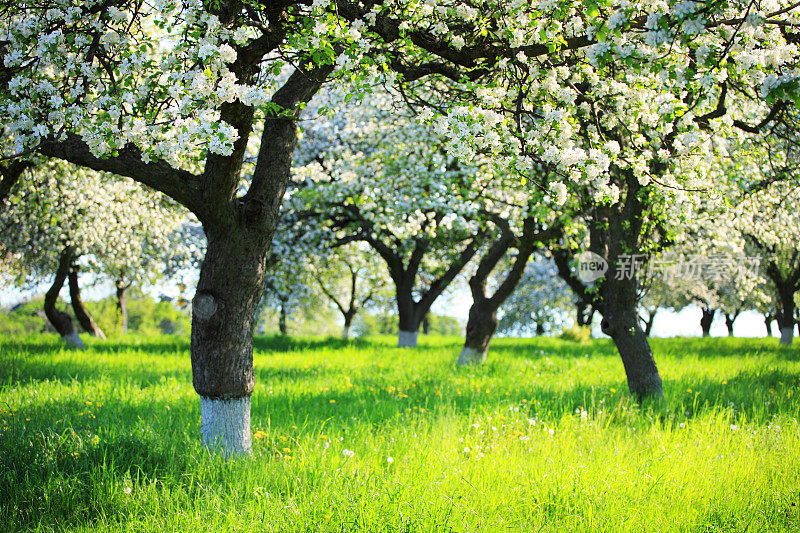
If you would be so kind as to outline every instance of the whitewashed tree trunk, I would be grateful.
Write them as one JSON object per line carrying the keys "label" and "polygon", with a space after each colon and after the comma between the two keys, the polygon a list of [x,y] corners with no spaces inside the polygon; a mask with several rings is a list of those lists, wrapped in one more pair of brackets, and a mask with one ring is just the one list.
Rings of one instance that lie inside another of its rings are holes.
{"label": "whitewashed tree trunk", "polygon": [[212,451],[220,453],[227,458],[251,453],[250,408],[250,396],[241,398],[227,399],[213,399],[201,397],[201,438],[204,445]]}
{"label": "whitewashed tree trunk", "polygon": [[74,331],[70,333],[62,336],[62,340],[70,347],[82,350],[86,348],[85,344],[80,337],[77,332]]}
{"label": "whitewashed tree trunk", "polygon": [[465,346],[462,350],[457,361],[457,365],[481,364],[485,362],[487,355],[487,351],[481,351],[474,348]]}
{"label": "whitewashed tree trunk", "polygon": [[791,345],[793,340],[793,334],[794,326],[790,327],[781,327],[781,333],[780,344],[785,345]]}
{"label": "whitewashed tree trunk", "polygon": [[398,347],[417,347],[418,332],[414,331],[404,331],[400,330],[398,337]]}
{"label": "whitewashed tree trunk", "polygon": [[351,331],[351,326],[346,324],[343,328],[342,335],[342,339],[346,341],[350,339]]}

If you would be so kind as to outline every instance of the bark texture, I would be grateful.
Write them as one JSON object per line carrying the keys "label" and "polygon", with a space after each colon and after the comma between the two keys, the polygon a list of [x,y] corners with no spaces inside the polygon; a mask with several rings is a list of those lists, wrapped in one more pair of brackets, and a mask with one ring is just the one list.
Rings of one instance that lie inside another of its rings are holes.
{"label": "bark texture", "polygon": [[773,336],[773,332],[772,325],[774,319],[772,315],[771,314],[767,314],[764,318],[765,328],[766,326],[766,332],[768,337],[772,337]]}
{"label": "bark texture", "polygon": [[602,313],[601,330],[611,337],[620,354],[626,374],[630,393],[640,401],[646,397],[662,397],[662,382],[650,347],[645,334],[641,327],[636,309],[637,303],[637,283],[635,278],[618,280],[608,278],[602,285]]}
{"label": "bark texture", "polygon": [[254,375],[252,363],[252,338],[256,313],[266,273],[266,263],[267,237],[243,228],[232,228],[227,231],[206,230],[208,241],[206,256],[202,266],[196,294],[193,300],[192,335],[192,354],[193,384],[199,395],[212,399],[227,399],[249,397],[254,387]]}
{"label": "bark texture", "polygon": [[47,292],[44,299],[44,311],[48,320],[59,334],[64,342],[75,348],[84,349],[85,345],[76,332],[70,316],[66,313],[57,309],[56,305],[59,294],[68,276],[74,256],[74,252],[70,246],[63,250],[59,259],[59,263],[53,283]]}
{"label": "bark texture", "polygon": [[71,300],[71,305],[79,323],[84,330],[92,336],[102,339],[106,338],[103,332],[95,322],[84,305],[81,298],[78,276],[79,272],[77,267],[73,264],[68,276],[69,291]]}

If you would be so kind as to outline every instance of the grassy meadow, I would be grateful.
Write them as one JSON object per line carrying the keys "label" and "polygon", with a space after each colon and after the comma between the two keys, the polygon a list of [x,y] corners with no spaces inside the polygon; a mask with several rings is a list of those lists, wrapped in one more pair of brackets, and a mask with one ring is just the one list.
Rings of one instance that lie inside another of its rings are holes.
{"label": "grassy meadow", "polygon": [[304,531],[468,532],[487,531],[800,531],[800,347],[779,349],[775,340],[705,339],[652,341],[664,383],[665,401],[639,407],[627,394],[622,363],[606,339],[582,345],[554,339],[496,339],[484,368],[455,368],[459,338],[423,338],[418,350],[396,349],[390,337],[352,341],[272,337],[256,339],[256,387],[252,399],[253,457],[226,463],[210,455],[199,445],[199,401],[192,388],[187,339],[164,337],[90,342],[85,353],[62,349],[55,336],[0,339],[0,531],[129,531],[133,532]]}

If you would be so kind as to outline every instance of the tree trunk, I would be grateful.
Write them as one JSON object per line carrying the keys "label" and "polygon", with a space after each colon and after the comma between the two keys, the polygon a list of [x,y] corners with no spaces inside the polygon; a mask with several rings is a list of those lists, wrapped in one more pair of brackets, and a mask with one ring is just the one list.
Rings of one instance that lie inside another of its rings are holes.
{"label": "tree trunk", "polygon": [[545,329],[542,323],[537,323],[535,332],[537,336],[541,336],[545,334]]}
{"label": "tree trunk", "polygon": [[68,276],[69,291],[73,310],[79,323],[84,330],[92,336],[102,339],[106,338],[103,332],[97,325],[83,304],[80,294],[80,289],[78,281],[78,268],[73,264]]}
{"label": "tree trunk", "polygon": [[288,335],[287,320],[287,314],[286,305],[283,301],[280,306],[279,317],[279,331],[281,335]]}
{"label": "tree trunk", "polygon": [[741,311],[737,310],[733,313],[724,313],[725,321],[728,332],[728,337],[734,337],[734,331],[733,327],[735,321],[738,317]]}
{"label": "tree trunk", "polygon": [[127,297],[127,293],[129,286],[117,282],[116,287],[116,295],[117,299],[116,304],[117,316],[121,335],[122,334],[126,334],[128,330],[128,318]]}
{"label": "tree trunk", "polygon": [[424,335],[428,335],[430,332],[430,315],[428,312],[423,319],[422,324],[422,330]]}
{"label": "tree trunk", "polygon": [[413,280],[404,280],[404,283],[396,283],[396,296],[398,312],[398,324],[399,328],[398,337],[398,347],[406,347],[413,348],[417,347],[418,332],[421,321],[418,315],[418,310],[413,298]]}
{"label": "tree trunk", "polygon": [[85,345],[75,330],[71,319],[67,313],[57,309],[56,304],[59,294],[69,273],[73,258],[73,252],[71,247],[67,247],[62,252],[54,281],[52,285],[45,295],[44,304],[44,311],[47,318],[66,344],[72,347],[80,349],[85,349]]}
{"label": "tree trunk", "polygon": [[787,286],[783,285],[778,287],[778,294],[780,302],[780,308],[778,312],[777,320],[780,331],[780,345],[792,345],[794,334],[794,329],[796,321],[794,316],[795,312],[794,291]]}
{"label": "tree trunk", "polygon": [[457,365],[477,364],[481,364],[485,362],[489,345],[499,323],[495,309],[485,301],[473,303],[470,309],[466,332],[465,343],[457,361]]}
{"label": "tree trunk", "polygon": [[764,321],[766,328],[767,336],[772,338],[773,334],[772,323],[774,319],[772,315],[767,313],[764,317]]}
{"label": "tree trunk", "polygon": [[663,396],[661,379],[649,344],[640,324],[637,308],[637,281],[636,277],[619,279],[611,272],[601,286],[601,302],[603,318],[601,322],[602,332],[611,337],[619,352],[625,369],[629,390],[639,401],[646,397],[660,398]]}
{"label": "tree trunk", "polygon": [[418,331],[408,331],[400,330],[398,333],[398,347],[406,347],[413,348],[417,347],[418,343]]}
{"label": "tree trunk", "polygon": [[651,335],[652,329],[654,324],[654,320],[657,312],[657,308],[652,311],[653,312],[648,312],[648,318],[646,322],[645,321],[644,335],[649,338]]}
{"label": "tree trunk", "polygon": [[355,315],[355,311],[352,310],[344,315],[344,324],[342,334],[342,339],[346,341],[350,340],[353,319]]}
{"label": "tree trunk", "polygon": [[703,337],[710,337],[710,330],[715,314],[716,310],[703,307],[702,310],[702,314],[700,323]]}
{"label": "tree trunk", "polygon": [[787,346],[792,344],[793,340],[794,326],[789,326],[787,327],[781,327],[780,330],[781,334],[779,343],[782,345],[787,345]]}
{"label": "tree trunk", "polygon": [[2,207],[7,199],[10,195],[13,189],[23,172],[28,168],[32,167],[33,163],[27,161],[17,160],[13,160],[8,166],[0,165],[0,176],[3,176],[0,180],[0,207]]}
{"label": "tree trunk", "polygon": [[253,355],[253,333],[256,312],[265,278],[269,236],[235,226],[226,231],[214,231],[207,229],[208,247],[201,269],[197,292],[193,300],[191,347],[194,388],[201,397],[201,437],[204,444],[228,457],[248,453],[251,448],[250,419],[250,398],[254,384]]}

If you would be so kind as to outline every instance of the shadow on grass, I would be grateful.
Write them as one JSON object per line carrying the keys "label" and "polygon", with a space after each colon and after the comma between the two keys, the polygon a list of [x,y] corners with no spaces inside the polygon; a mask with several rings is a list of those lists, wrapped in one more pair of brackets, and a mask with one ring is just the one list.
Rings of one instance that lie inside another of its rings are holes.
{"label": "shadow on grass", "polygon": [[357,338],[349,340],[333,337],[320,338],[306,337],[293,337],[285,335],[254,337],[254,350],[267,355],[271,353],[284,353],[311,350],[332,349],[330,350],[374,348],[387,348],[393,345],[388,337],[377,337]]}
{"label": "shadow on grass", "polygon": [[180,380],[191,382],[191,373],[187,358],[186,368],[166,370],[147,361],[123,365],[113,365],[101,360],[91,360],[92,352],[87,350],[85,361],[70,360],[66,362],[46,361],[35,358],[24,358],[20,356],[5,359],[0,366],[0,391],[21,383],[55,381],[65,384],[73,382],[85,383],[105,379],[132,384],[142,388],[155,385],[170,377]]}
{"label": "shadow on grass", "polygon": [[[119,481],[129,479],[132,486],[170,477],[176,484],[184,481],[183,475],[191,469],[191,455],[185,452],[192,449],[194,439],[186,435],[187,422],[198,410],[186,402],[160,402],[150,407],[119,400],[100,406],[88,407],[84,401],[72,400],[48,401],[0,415],[4,427],[0,445],[0,523],[13,530],[38,529],[68,530],[71,526],[91,524],[102,516],[107,518],[124,512],[126,495]],[[44,516],[50,522],[41,522]]]}
{"label": "shadow on grass", "polygon": [[788,361],[800,361],[800,341],[790,346],[781,346],[777,339],[772,338],[752,339],[721,337],[714,338],[686,338],[652,339],[651,343],[657,359],[661,354],[677,358],[681,358],[688,354],[701,358],[720,357],[753,357],[761,355],[773,355],[780,359]]}
{"label": "shadow on grass", "polygon": [[[536,416],[555,425],[580,407],[594,414],[603,409],[610,426],[623,427],[633,419],[640,427],[655,423],[674,423],[710,411],[731,409],[730,402],[748,420],[767,424],[775,412],[797,413],[797,375],[781,368],[743,371],[723,382],[706,377],[664,381],[665,401],[639,409],[628,394],[621,372],[620,379],[601,386],[578,382],[550,386],[544,378],[533,381],[526,376],[477,387],[470,382],[470,372],[479,378],[503,372],[506,357],[533,360],[549,357],[576,358],[587,355],[615,355],[612,343],[603,340],[587,346],[543,341],[532,343],[505,341],[494,344],[489,364],[483,369],[462,369],[438,360],[426,374],[402,376],[402,392],[387,382],[387,377],[374,369],[350,376],[344,368],[331,369],[321,362],[299,369],[258,368],[260,382],[277,384],[331,374],[351,377],[353,386],[346,390],[269,393],[264,387],[257,388],[252,400],[253,429],[269,424],[274,432],[288,433],[291,425],[301,426],[301,431],[318,432],[331,423],[343,430],[367,425],[375,429],[408,424],[410,418],[426,418],[454,414],[464,417],[494,410],[506,412],[511,405],[519,408],[521,416]],[[78,399],[41,401],[0,417],[9,427],[0,438],[0,522],[15,528],[69,529],[132,512],[118,484],[122,478],[149,480],[169,478],[187,487],[187,494],[197,489],[193,477],[200,448],[197,441],[199,406],[185,398],[141,403],[117,399],[90,410],[96,418],[88,418],[86,404]],[[18,355],[13,358],[14,375],[7,373],[6,365],[0,365],[0,379],[14,383],[40,379],[86,379],[101,376],[146,386],[171,376],[190,381],[189,371],[163,370],[143,364],[130,368],[105,368],[97,362],[42,363],[35,354],[27,360]],[[290,352],[316,346],[325,348],[346,345],[343,341],[274,340],[279,350]],[[387,346],[383,342],[367,341],[355,345],[362,348]],[[135,347],[123,344],[119,351],[129,351]]]}

